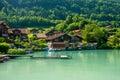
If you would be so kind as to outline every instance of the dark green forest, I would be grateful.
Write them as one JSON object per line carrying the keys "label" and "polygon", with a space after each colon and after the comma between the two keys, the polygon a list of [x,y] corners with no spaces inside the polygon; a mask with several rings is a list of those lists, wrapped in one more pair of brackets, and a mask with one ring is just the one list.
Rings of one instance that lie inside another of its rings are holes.
{"label": "dark green forest", "polygon": [[[60,28],[56,26],[65,26],[69,24],[70,24],[69,26],[67,30],[71,30],[69,27],[74,26],[76,26],[73,30],[76,29],[83,27],[84,25],[92,22],[97,24],[101,27],[108,26],[106,25],[111,25],[115,27],[120,27],[120,1],[118,0],[0,0],[0,20],[2,20],[6,22],[10,27],[23,27],[21,28],[30,27],[36,27],[40,28],[47,27],[55,27]],[[77,22],[78,23],[73,23],[73,22]]]}

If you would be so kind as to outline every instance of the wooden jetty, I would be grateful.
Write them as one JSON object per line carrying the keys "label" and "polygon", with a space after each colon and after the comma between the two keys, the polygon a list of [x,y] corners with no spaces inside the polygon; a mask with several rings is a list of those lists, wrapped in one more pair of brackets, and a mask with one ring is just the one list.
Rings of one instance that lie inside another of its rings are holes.
{"label": "wooden jetty", "polygon": [[6,55],[6,56],[11,58],[12,59],[16,58],[17,57],[31,57],[33,55]]}
{"label": "wooden jetty", "polygon": [[31,59],[72,59],[72,57],[68,55],[60,55],[58,56],[41,56],[43,57],[37,56],[31,56]]}
{"label": "wooden jetty", "polygon": [[11,58],[9,59],[13,59],[17,57],[30,57],[32,59],[71,59],[72,57],[68,55],[64,55],[52,56],[39,56],[27,55],[8,55],[6,56]]}
{"label": "wooden jetty", "polygon": [[4,55],[0,55],[0,63],[3,63],[9,60],[10,60],[10,58]]}

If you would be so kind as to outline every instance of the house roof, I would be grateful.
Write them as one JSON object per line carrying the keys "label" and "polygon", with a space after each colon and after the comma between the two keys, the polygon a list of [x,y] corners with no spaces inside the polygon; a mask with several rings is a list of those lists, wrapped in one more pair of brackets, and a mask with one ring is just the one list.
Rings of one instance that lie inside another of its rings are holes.
{"label": "house roof", "polygon": [[1,27],[3,27],[7,29],[10,28],[3,22],[5,21],[0,21],[0,25],[4,25],[2,26],[0,26]]}
{"label": "house roof", "polygon": [[11,34],[13,34],[12,29],[8,29],[8,33]]}
{"label": "house roof", "polygon": [[18,29],[20,30],[22,34],[29,34],[31,32],[27,29]]}
{"label": "house roof", "polygon": [[55,34],[51,36],[47,37],[47,40],[52,40],[64,35],[66,34],[62,33],[58,33],[60,34]]}
{"label": "house roof", "polygon": [[24,29],[18,28],[16,29],[8,29],[8,33],[11,34],[13,34],[13,31],[17,30],[21,31],[21,34],[29,34],[31,32],[27,29]]}
{"label": "house roof", "polygon": [[47,36],[44,34],[35,34],[37,38],[44,38],[44,40]]}

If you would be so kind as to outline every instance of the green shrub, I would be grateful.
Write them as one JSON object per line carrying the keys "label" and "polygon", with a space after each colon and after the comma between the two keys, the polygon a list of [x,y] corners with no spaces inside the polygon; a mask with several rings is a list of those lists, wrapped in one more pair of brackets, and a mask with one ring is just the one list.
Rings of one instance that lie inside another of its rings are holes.
{"label": "green shrub", "polygon": [[115,32],[110,32],[107,34],[111,35],[115,35],[117,33]]}
{"label": "green shrub", "polygon": [[10,47],[10,44],[6,43],[0,43],[0,52],[6,54]]}
{"label": "green shrub", "polygon": [[23,49],[17,50],[19,49],[9,49],[8,52],[8,54],[13,55],[22,55],[26,54],[26,51]]}
{"label": "green shrub", "polygon": [[97,48],[102,49],[110,49],[110,47],[105,43],[103,44],[102,44]]}
{"label": "green shrub", "polygon": [[0,42],[4,42],[4,38],[0,38]]}
{"label": "green shrub", "polygon": [[115,49],[120,49],[120,44],[116,44]]}

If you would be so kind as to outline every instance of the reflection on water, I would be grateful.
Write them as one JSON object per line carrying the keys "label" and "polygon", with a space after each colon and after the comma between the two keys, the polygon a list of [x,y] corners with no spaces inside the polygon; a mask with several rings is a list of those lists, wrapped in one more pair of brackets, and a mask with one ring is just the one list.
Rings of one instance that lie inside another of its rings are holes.
{"label": "reflection on water", "polygon": [[13,60],[10,61],[6,63],[0,64],[0,80],[38,80],[120,80],[119,76],[120,72],[120,50],[84,50],[86,51],[83,50],[79,51],[69,51],[51,52],[38,52],[34,53],[34,56],[46,56],[44,55],[51,56],[60,55],[62,54],[67,55],[71,55],[72,57],[73,58],[69,60],[51,59],[46,59],[32,60],[29,58],[20,58]]}

